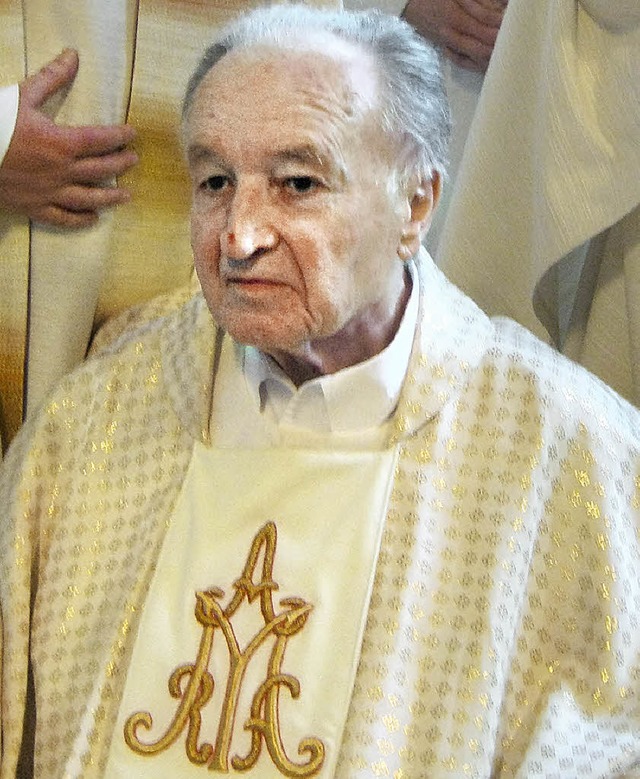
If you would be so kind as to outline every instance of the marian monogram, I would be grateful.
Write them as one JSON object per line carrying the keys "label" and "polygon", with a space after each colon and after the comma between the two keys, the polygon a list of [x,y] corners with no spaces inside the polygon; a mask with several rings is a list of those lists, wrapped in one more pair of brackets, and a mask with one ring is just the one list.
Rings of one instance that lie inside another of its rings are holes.
{"label": "marian monogram", "polygon": [[[312,777],[319,772],[324,761],[324,745],[318,738],[310,737],[301,740],[296,749],[303,760],[296,762],[289,757],[281,736],[279,699],[282,688],[295,700],[300,694],[300,683],[296,677],[283,672],[282,667],[288,641],[303,629],[313,607],[300,598],[286,598],[279,601],[280,611],[276,613],[272,595],[279,585],[272,579],[277,537],[276,525],[269,522],[255,536],[241,576],[234,584],[235,592],[225,607],[222,603],[224,592],[218,588],[196,593],[195,617],[202,629],[196,662],[179,666],[171,675],[168,683],[170,695],[179,701],[174,717],[165,733],[154,742],[145,742],[139,731],[151,729],[153,721],[150,712],[136,712],[126,720],[124,737],[128,746],[138,754],[154,755],[168,748],[185,732],[186,753],[192,763],[208,767],[211,771],[228,772],[229,766],[238,771],[247,771],[256,764],[264,744],[273,763],[285,777]],[[246,670],[257,650],[271,641],[271,650],[268,656],[266,677],[253,694],[249,715],[243,727],[251,733],[251,744],[246,755],[231,756],[233,729]],[[214,639],[217,633],[226,643],[229,662],[223,702],[214,744],[200,740],[201,712],[213,695],[214,687],[220,683],[209,668]],[[263,624],[242,649],[231,619],[245,601],[250,604],[258,597]],[[262,565],[259,573],[259,561],[262,556]]]}

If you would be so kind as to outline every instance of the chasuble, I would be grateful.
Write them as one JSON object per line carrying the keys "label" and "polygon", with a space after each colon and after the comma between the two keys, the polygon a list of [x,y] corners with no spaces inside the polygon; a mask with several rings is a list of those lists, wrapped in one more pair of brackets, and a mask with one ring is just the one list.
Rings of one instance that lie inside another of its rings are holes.
{"label": "chasuble", "polygon": [[185,777],[227,772],[259,777],[332,775],[339,779],[453,777],[637,777],[640,769],[640,579],[640,420],[636,411],[607,387],[507,319],[488,319],[423,256],[416,332],[398,403],[378,445],[365,451],[289,444],[227,450],[215,440],[216,382],[221,371],[241,370],[219,356],[244,352],[216,328],[200,294],[123,336],[63,381],[39,415],[27,422],[3,464],[0,499],[6,515],[0,528],[0,594],[2,606],[2,778],[14,777],[19,756],[33,753],[36,777],[108,777],[137,760],[145,777],[175,764]]}

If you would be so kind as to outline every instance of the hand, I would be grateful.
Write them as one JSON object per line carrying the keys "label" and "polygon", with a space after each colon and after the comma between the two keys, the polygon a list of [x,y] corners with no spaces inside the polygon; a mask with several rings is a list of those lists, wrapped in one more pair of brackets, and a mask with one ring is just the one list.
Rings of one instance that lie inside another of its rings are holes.
{"label": "hand", "polygon": [[0,209],[23,214],[37,222],[69,228],[84,227],[96,222],[100,210],[128,201],[129,192],[105,182],[136,164],[138,158],[134,152],[125,148],[134,138],[135,131],[127,125],[70,127],[57,125],[40,109],[50,97],[73,82],[78,68],[78,53],[67,48],[55,59],[20,84],[20,97],[16,125],[12,139],[0,169]]}
{"label": "hand", "polygon": [[402,16],[423,36],[443,48],[444,54],[461,66],[472,70],[485,71],[489,62],[505,9],[507,0],[409,0]]}

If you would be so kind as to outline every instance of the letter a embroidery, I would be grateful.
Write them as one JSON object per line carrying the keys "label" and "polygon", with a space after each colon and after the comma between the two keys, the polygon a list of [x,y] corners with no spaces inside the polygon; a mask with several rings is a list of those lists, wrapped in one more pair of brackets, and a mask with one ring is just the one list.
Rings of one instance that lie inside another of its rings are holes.
{"label": "letter a embroidery", "polygon": [[[294,700],[300,695],[300,682],[296,677],[283,672],[282,667],[288,641],[303,630],[313,606],[297,596],[279,600],[280,612],[274,608],[273,594],[280,586],[272,579],[278,531],[273,522],[268,522],[256,533],[241,575],[233,584],[234,592],[226,606],[222,606],[223,590],[216,588],[196,593],[195,617],[202,629],[196,662],[178,666],[169,677],[168,686],[170,695],[179,701],[174,717],[165,733],[155,741],[148,743],[139,738],[140,729],[150,730],[154,720],[148,711],[137,711],[126,720],[124,731],[125,742],[137,754],[151,756],[169,748],[186,729],[185,744],[187,757],[193,764],[205,766],[215,772],[228,772],[230,767],[238,771],[247,771],[256,765],[264,743],[270,758],[280,773],[288,777],[313,777],[322,769],[325,752],[323,741],[314,737],[303,738],[298,745],[297,753],[307,759],[297,763],[289,758],[282,739],[280,724],[280,692],[285,689]],[[235,755],[231,757],[233,730],[246,671],[253,656],[262,646],[270,646],[266,677],[253,694],[250,712],[243,727],[252,734],[250,748],[245,756]],[[215,688],[223,689],[210,664],[214,636],[223,635],[229,659],[229,666],[224,692],[224,698],[214,743],[199,742],[203,709],[212,698]],[[259,602],[263,624],[244,646],[240,646],[232,620],[242,603],[252,604],[257,598]],[[261,555],[262,563],[260,577],[256,580]]]}

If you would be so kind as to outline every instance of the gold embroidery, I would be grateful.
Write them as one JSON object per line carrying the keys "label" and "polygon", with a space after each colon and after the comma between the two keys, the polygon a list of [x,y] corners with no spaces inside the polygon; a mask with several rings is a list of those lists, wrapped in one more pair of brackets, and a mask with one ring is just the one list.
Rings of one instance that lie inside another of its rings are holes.
{"label": "gold embroidery", "polygon": [[[166,732],[156,742],[144,743],[137,735],[138,728],[152,729],[153,720],[150,712],[140,711],[130,716],[125,724],[124,735],[127,746],[140,755],[154,755],[166,749],[175,742],[188,724],[185,747],[188,758],[193,764],[208,764],[209,770],[228,772],[232,736],[243,679],[251,658],[271,635],[275,640],[269,659],[266,678],[252,697],[250,716],[243,727],[251,732],[251,746],[246,757],[234,756],[230,761],[233,768],[242,772],[252,768],[260,757],[263,738],[272,762],[285,777],[310,777],[318,773],[324,761],[324,744],[316,737],[301,739],[297,753],[308,756],[307,763],[294,763],[288,756],[281,738],[279,704],[280,688],[286,687],[294,700],[300,695],[300,683],[296,677],[282,673],[282,665],[288,639],[302,630],[313,607],[301,598],[286,598],[279,601],[283,610],[276,614],[273,602],[273,592],[280,586],[272,579],[277,537],[276,525],[269,521],[255,536],[241,576],[234,583],[235,593],[225,608],[219,603],[225,592],[217,588],[196,593],[195,617],[203,629],[195,663],[182,665],[173,672],[169,680],[169,693],[181,702]],[[223,704],[214,745],[205,742],[198,746],[202,710],[212,696],[215,685],[213,676],[208,669],[216,629],[224,635],[229,655],[229,669]],[[246,598],[249,605],[258,597],[264,624],[242,651],[230,620]],[[263,557],[261,579],[256,584],[254,577],[261,553]]]}

